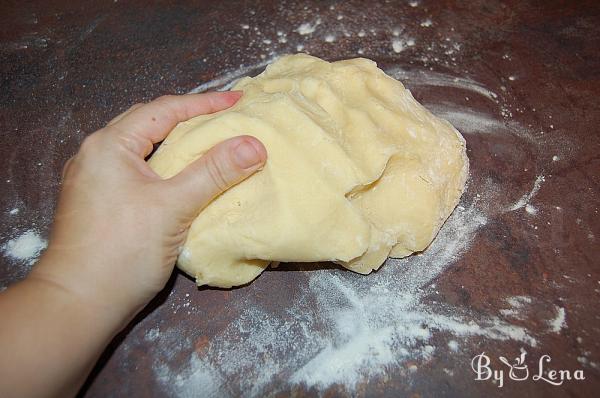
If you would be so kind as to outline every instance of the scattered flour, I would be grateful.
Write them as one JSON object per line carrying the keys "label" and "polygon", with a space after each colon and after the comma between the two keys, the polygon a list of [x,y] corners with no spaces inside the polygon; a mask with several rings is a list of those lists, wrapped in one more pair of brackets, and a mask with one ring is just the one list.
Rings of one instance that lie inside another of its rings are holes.
{"label": "scattered flour", "polygon": [[36,261],[40,254],[47,246],[47,241],[42,238],[35,230],[29,230],[8,241],[2,248],[6,256],[18,261],[27,263],[29,265],[33,265]]}
{"label": "scattered flour", "polygon": [[393,50],[395,53],[399,53],[403,51],[405,49],[405,45],[403,41],[399,39],[393,39],[392,42],[392,46]]}
{"label": "scattered flour", "polygon": [[511,297],[506,300],[512,307],[517,308],[521,308],[526,304],[530,304],[532,303],[532,299],[530,297],[526,296],[515,296]]}
{"label": "scattered flour", "polygon": [[317,19],[314,23],[304,23],[299,26],[295,31],[301,35],[307,35],[312,34],[316,30],[317,26],[321,24],[321,19]]}
{"label": "scattered flour", "polygon": [[503,316],[516,319],[524,319],[526,309],[526,305],[531,304],[532,302],[531,298],[527,296],[514,296],[507,299],[507,303],[512,307],[508,309],[501,309],[500,312]]}
{"label": "scattered flour", "polygon": [[454,340],[450,340],[448,343],[448,348],[454,352],[458,352],[459,348],[459,346],[458,342]]}
{"label": "scattered flour", "polygon": [[[152,369],[161,388],[170,396],[193,397],[201,391],[204,396],[260,396],[277,394],[276,386],[302,385],[322,391],[333,384],[340,384],[352,393],[362,381],[408,370],[409,375],[420,369],[413,363],[430,361],[436,352],[435,342],[442,336],[451,335],[446,343],[451,351],[460,351],[459,339],[476,338],[491,340],[513,340],[532,346],[537,346],[537,340],[527,329],[509,322],[504,318],[514,317],[517,310],[532,299],[518,295],[507,300],[512,307],[502,318],[471,313],[468,308],[451,306],[425,299],[433,291],[432,282],[466,252],[479,230],[487,224],[489,218],[503,211],[506,205],[498,204],[494,195],[501,191],[492,186],[478,189],[477,195],[468,189],[463,200],[467,205],[459,206],[445,224],[435,240],[425,252],[402,259],[389,259],[382,269],[366,278],[349,272],[320,270],[307,273],[301,296],[297,297],[285,314],[276,314],[262,309],[262,296],[248,296],[232,303],[240,314],[209,341],[200,353],[193,350],[194,342],[201,332],[177,327],[162,331],[152,329],[146,333],[144,339],[153,342],[154,350]],[[413,85],[449,87],[470,91],[498,103],[496,94],[476,81],[435,72],[409,71],[393,68],[388,73]],[[460,113],[441,106],[436,113],[449,119],[465,132],[485,132],[495,129],[507,129],[508,124],[469,109]],[[225,85],[266,64],[271,60],[234,71],[196,88],[193,93]],[[522,207],[536,194],[544,177],[539,175],[532,191],[524,196]],[[320,20],[313,24],[303,24],[296,30],[302,35],[313,33]],[[187,354],[189,361],[171,360]],[[357,36],[364,37],[367,32],[361,31]]]}
{"label": "scattered flour", "polygon": [[434,114],[451,122],[461,133],[490,134],[511,130],[511,127],[505,122],[493,117],[488,114],[470,109],[460,109],[452,107],[447,104],[427,104],[427,108]]}
{"label": "scattered flour", "polygon": [[532,215],[537,215],[538,211],[534,206],[530,204],[526,204],[525,207],[526,212]]}
{"label": "scattered flour", "polygon": [[403,51],[407,48],[409,47],[413,47],[415,44],[415,40],[411,38],[405,38],[407,39],[396,37],[394,37],[392,41],[392,48],[395,53],[399,53]]}
{"label": "scattered flour", "polygon": [[457,77],[452,75],[437,72],[420,70],[407,70],[397,67],[393,67],[386,70],[386,73],[399,80],[404,81],[412,86],[420,87],[424,86],[451,87],[470,91],[476,93],[496,102],[498,97],[497,94],[480,83],[468,78]]}
{"label": "scattered flour", "polygon": [[529,202],[537,193],[541,187],[542,183],[545,182],[545,178],[543,175],[539,175],[534,182],[532,189],[530,192],[524,195],[513,205],[507,211],[514,211],[522,208],[526,206]]}
{"label": "scattered flour", "polygon": [[150,342],[153,342],[159,339],[160,335],[160,332],[158,328],[152,328],[147,331],[145,335],[145,339]]}
{"label": "scattered flour", "polygon": [[[261,309],[260,301],[250,303],[247,299],[235,304],[241,315],[210,341],[206,350],[200,354],[193,351],[186,366],[170,365],[164,355],[155,356],[153,368],[158,381],[169,395],[192,396],[200,391],[209,396],[261,396],[267,393],[274,395],[273,386],[278,380],[293,385],[303,385],[321,390],[337,383],[354,392],[358,383],[402,368],[413,361],[429,361],[435,353],[434,337],[440,333],[449,333],[454,337],[446,344],[459,350],[458,338],[476,337],[498,340],[515,340],[533,346],[538,343],[527,330],[494,317],[477,318],[467,310],[438,303],[428,304],[422,299],[429,293],[431,282],[465,252],[481,227],[487,224],[486,212],[474,201],[470,206],[457,208],[428,250],[421,254],[402,259],[391,259],[378,272],[367,277],[341,271],[321,270],[310,272],[301,297],[297,298],[284,316],[279,317]],[[189,330],[169,334],[149,332],[157,346],[169,346],[179,333],[189,335]],[[409,364],[409,372],[418,371],[417,365]],[[309,311],[314,305],[319,311]],[[234,386],[230,380],[240,380]],[[261,366],[256,366],[259,357]]]}
{"label": "scattered flour", "polygon": [[555,307],[557,314],[555,318],[551,320],[548,321],[549,327],[550,327],[550,331],[554,333],[560,333],[561,330],[566,327],[566,312],[564,308],[557,306],[555,306]]}
{"label": "scattered flour", "polygon": [[451,377],[454,376],[454,372],[450,369],[444,368],[443,370],[447,375]]}
{"label": "scattered flour", "polygon": [[591,353],[590,351],[585,351],[584,350],[583,355],[577,357],[577,361],[583,365],[585,366],[589,366],[597,370],[600,370],[600,364],[596,363],[597,362],[590,361],[588,357]]}
{"label": "scattered flour", "polygon": [[[352,391],[360,381],[406,369],[412,374],[420,369],[412,361],[429,361],[437,350],[433,343],[442,335],[452,336],[446,343],[450,350],[459,352],[461,341],[467,338],[515,340],[534,347],[538,342],[528,330],[496,317],[482,317],[466,309],[425,300],[434,280],[465,253],[478,232],[498,210],[489,209],[474,199],[471,204],[458,207],[426,252],[400,260],[392,259],[378,272],[366,277],[346,272],[326,270],[307,273],[303,295],[290,306],[287,314],[279,317],[262,309],[260,298],[244,299],[233,303],[241,314],[211,340],[201,353],[193,352],[194,336],[201,332],[178,327],[162,330],[153,327],[144,334],[144,341],[153,343],[153,371],[160,385],[168,395],[181,397],[208,396],[259,396],[277,393],[268,387],[278,378],[290,383],[323,388],[339,382]],[[498,94],[477,81],[437,72],[394,68],[386,72],[414,86],[451,87],[471,92],[498,103]],[[473,110],[461,110],[440,106],[433,112],[449,120],[465,133],[483,133],[507,129],[507,123]],[[28,231],[1,247],[8,256],[32,264],[47,244],[35,231]],[[213,89],[228,90],[240,78],[276,59],[275,54],[265,54],[264,61],[232,71],[192,89],[191,94]],[[545,177],[538,176],[530,193],[523,196],[511,209],[536,209],[528,203],[538,191]],[[524,296],[515,296],[506,301],[513,307],[500,314],[515,317],[531,299]],[[397,53],[415,45],[415,39],[400,37],[401,30],[393,31],[392,50]],[[557,316],[548,322],[551,331],[558,333],[566,324],[564,308],[556,306]],[[322,21],[318,19],[311,23],[303,23],[295,30],[301,37],[313,34]],[[261,40],[262,44],[289,43],[286,34],[277,31],[277,37]],[[436,49],[451,57],[460,49],[460,44],[449,42],[447,46]],[[304,44],[290,42],[289,49],[304,50]],[[335,42],[336,35],[325,35],[325,42]],[[363,39],[368,33],[361,29],[355,35]],[[188,355],[190,359],[180,366],[181,355]],[[430,27],[432,20],[424,20],[419,26]],[[419,6],[419,1],[409,1],[411,7]],[[453,370],[443,369],[451,377]],[[489,197],[480,202],[492,203]],[[513,116],[505,108],[503,114]],[[251,29],[247,23],[241,29]]]}
{"label": "scattered flour", "polygon": [[244,77],[249,73],[265,66],[275,61],[279,57],[275,56],[273,57],[252,65],[247,66],[243,66],[235,70],[226,73],[210,81],[200,85],[188,92],[190,94],[200,93],[210,89],[217,88],[221,91],[229,90],[240,78]]}

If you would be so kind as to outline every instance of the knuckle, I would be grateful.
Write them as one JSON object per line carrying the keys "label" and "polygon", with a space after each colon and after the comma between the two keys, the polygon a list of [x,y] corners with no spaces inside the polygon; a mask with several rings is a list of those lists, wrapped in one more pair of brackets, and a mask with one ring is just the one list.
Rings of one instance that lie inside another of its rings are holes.
{"label": "knuckle", "polygon": [[154,100],[155,103],[163,104],[172,102],[174,96],[172,95],[163,95]]}
{"label": "knuckle", "polygon": [[[105,133],[104,135],[102,129],[96,132],[89,135],[85,137],[78,151],[77,156],[86,158],[92,155],[100,153],[109,148],[109,140]],[[107,130],[113,127],[106,127]]]}
{"label": "knuckle", "polygon": [[229,183],[225,175],[226,175],[222,167],[217,160],[215,156],[209,155],[205,163],[209,177],[217,189],[221,192],[225,191],[229,187]]}
{"label": "knuckle", "polygon": [[176,105],[176,101],[177,96],[171,95],[163,95],[155,100],[154,103],[155,107],[153,107],[155,113],[159,115],[159,117],[166,119],[171,123],[176,123],[179,117],[179,113],[178,109]]}
{"label": "knuckle", "polygon": [[128,112],[126,113],[131,112],[143,106],[145,104],[143,103],[136,103],[130,107],[127,111]]}
{"label": "knuckle", "polygon": [[87,152],[96,150],[99,145],[100,141],[100,139],[99,134],[95,133],[92,133],[84,138],[80,147],[80,152]]}

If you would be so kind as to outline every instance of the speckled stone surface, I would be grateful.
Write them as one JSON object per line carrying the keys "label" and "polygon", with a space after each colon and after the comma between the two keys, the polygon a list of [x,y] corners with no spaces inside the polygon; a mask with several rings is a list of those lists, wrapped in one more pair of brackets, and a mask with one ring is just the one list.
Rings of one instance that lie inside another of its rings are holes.
{"label": "speckled stone surface", "polygon": [[[386,263],[381,271],[365,278],[326,264],[309,265],[287,264],[266,272],[249,286],[231,290],[201,289],[177,271],[166,288],[109,347],[82,390],[81,396],[391,396],[594,396],[600,388],[600,320],[597,307],[600,296],[600,251],[599,247],[600,119],[600,5],[596,2],[472,1],[414,1],[280,1],[216,1],[186,2],[160,1],[4,2],[0,7],[0,221],[0,286],[4,288],[25,276],[36,258],[15,258],[11,243],[26,231],[45,240],[50,228],[63,163],[74,154],[83,138],[131,105],[164,94],[218,88],[241,76],[258,74],[275,56],[302,51],[330,60],[363,56],[374,60],[391,75],[403,81],[415,97],[435,113],[450,120],[466,137],[472,170],[469,185],[457,212],[428,251],[414,258]],[[532,378],[544,353],[552,357],[545,369],[582,370],[586,380],[569,380],[558,386]],[[491,357],[494,369],[505,369],[504,384],[475,380],[471,359],[482,351]],[[510,380],[500,355],[513,360],[524,350],[530,374],[526,381]],[[403,327],[422,327],[428,334],[413,340]],[[338,320],[347,312],[356,319],[353,327],[340,327]],[[399,305],[406,295],[412,304]]]}

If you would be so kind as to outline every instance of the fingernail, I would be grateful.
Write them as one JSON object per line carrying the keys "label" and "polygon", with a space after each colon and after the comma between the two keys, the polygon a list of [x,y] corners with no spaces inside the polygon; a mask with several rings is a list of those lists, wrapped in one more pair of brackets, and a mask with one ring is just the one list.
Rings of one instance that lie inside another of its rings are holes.
{"label": "fingernail", "polygon": [[244,140],[234,148],[234,161],[240,168],[244,169],[248,169],[260,163],[261,159],[259,154],[255,147],[249,142]]}

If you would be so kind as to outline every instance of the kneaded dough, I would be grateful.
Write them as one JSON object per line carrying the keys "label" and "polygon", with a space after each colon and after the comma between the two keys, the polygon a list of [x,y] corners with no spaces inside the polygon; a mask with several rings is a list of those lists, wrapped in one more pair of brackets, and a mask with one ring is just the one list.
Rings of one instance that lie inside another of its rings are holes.
{"label": "kneaded dough", "polygon": [[179,124],[170,134],[149,161],[150,166],[164,179],[173,176],[220,141],[243,134],[253,135],[262,141],[268,152],[268,160],[263,170],[216,198],[194,221],[178,261],[178,267],[195,278],[198,285],[228,287],[245,284],[253,280],[272,262],[306,262],[333,261],[361,274],[367,274],[381,266],[388,256],[401,257],[426,249],[456,205],[463,191],[468,172],[468,163],[463,136],[449,123],[433,115],[416,101],[400,82],[388,76],[371,60],[360,58],[330,63],[303,53],[283,57],[267,67],[258,77],[241,79],[233,89],[244,91],[244,95],[234,107],[214,114],[200,116]]}

